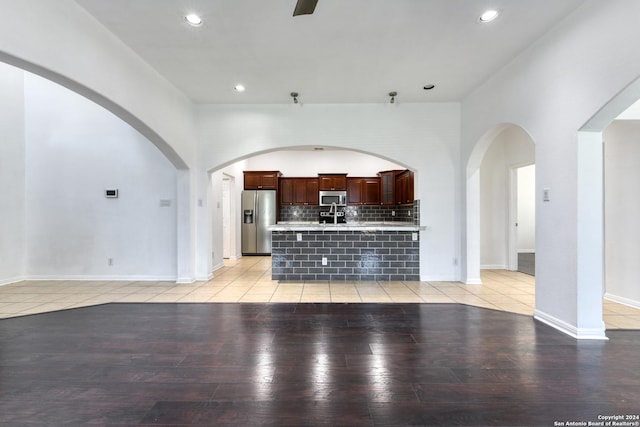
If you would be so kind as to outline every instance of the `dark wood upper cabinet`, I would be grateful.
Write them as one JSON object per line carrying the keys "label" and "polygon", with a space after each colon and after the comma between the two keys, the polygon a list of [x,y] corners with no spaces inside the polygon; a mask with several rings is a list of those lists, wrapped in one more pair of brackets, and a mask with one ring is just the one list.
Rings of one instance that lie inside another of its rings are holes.
{"label": "dark wood upper cabinet", "polygon": [[384,171],[377,173],[380,178],[380,201],[381,205],[392,205],[396,204],[395,195],[395,181],[396,175],[403,171],[399,170],[391,170],[387,171]]}
{"label": "dark wood upper cabinet", "polygon": [[411,170],[406,170],[396,175],[395,180],[395,200],[396,204],[400,205],[411,204],[414,202],[414,174]]}
{"label": "dark wood upper cabinet", "polygon": [[377,177],[351,177],[347,178],[347,174],[318,174],[318,177],[291,178],[287,177],[282,178],[280,171],[244,171],[244,188],[248,190],[272,189],[278,191],[278,199],[281,205],[319,205],[318,191],[347,191],[347,205],[405,205],[414,203],[414,172],[408,170],[392,170],[379,172]]}
{"label": "dark wood upper cabinet", "polygon": [[319,183],[317,178],[306,178],[305,188],[306,194],[306,199],[304,204],[311,205],[319,205]]}
{"label": "dark wood upper cabinet", "polygon": [[293,205],[294,203],[293,185],[295,178],[280,178],[279,183],[279,200],[281,205]]}
{"label": "dark wood upper cabinet", "polygon": [[347,174],[318,174],[319,191],[336,190],[340,190],[342,191],[347,190]]}
{"label": "dark wood upper cabinet", "polygon": [[269,189],[274,190],[278,190],[278,179],[282,174],[278,171],[244,171],[244,189],[249,190]]}
{"label": "dark wood upper cabinet", "polygon": [[281,205],[318,205],[318,178],[280,178],[280,197],[279,197]]}
{"label": "dark wood upper cabinet", "polygon": [[347,178],[347,205],[380,205],[380,178],[376,177],[358,178],[357,177],[351,178]]}
{"label": "dark wood upper cabinet", "polygon": [[380,179],[376,177],[370,178],[365,178],[362,183],[363,195],[363,204],[368,205],[380,205]]}

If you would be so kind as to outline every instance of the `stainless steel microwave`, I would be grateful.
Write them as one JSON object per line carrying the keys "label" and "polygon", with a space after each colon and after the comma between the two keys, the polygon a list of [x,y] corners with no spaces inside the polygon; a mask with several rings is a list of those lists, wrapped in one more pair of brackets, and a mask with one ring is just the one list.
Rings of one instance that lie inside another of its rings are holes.
{"label": "stainless steel microwave", "polygon": [[319,206],[331,206],[334,202],[336,206],[346,206],[347,202],[347,195],[346,191],[319,191]]}

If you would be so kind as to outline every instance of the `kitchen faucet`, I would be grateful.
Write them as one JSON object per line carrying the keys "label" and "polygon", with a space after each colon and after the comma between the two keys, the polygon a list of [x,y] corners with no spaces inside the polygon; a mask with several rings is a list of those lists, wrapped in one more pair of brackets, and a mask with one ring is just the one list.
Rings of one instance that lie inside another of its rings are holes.
{"label": "kitchen faucet", "polygon": [[337,224],[337,207],[336,202],[332,202],[331,205],[329,212],[334,214],[334,225]]}

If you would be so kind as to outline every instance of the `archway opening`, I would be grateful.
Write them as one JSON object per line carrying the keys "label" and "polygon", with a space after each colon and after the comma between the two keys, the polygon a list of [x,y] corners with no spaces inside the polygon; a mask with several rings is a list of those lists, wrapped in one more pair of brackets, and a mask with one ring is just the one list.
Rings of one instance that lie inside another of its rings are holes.
{"label": "archway opening", "polygon": [[[633,232],[636,220],[629,221],[625,216],[630,213],[628,202],[635,203],[624,190],[637,174],[638,165],[627,164],[625,160],[637,150],[633,135],[633,123],[621,124],[617,119],[628,118],[627,113],[635,114],[633,106],[640,98],[640,79],[636,79],[599,110],[578,132],[578,172],[578,267],[579,305],[578,326],[586,329],[637,328],[638,324],[607,322],[609,317],[628,314],[627,310],[632,310],[632,315],[640,312],[640,294],[634,286],[625,286],[621,278],[628,272],[635,276],[635,267],[627,268],[626,255],[640,250],[636,241],[627,246],[634,239],[626,240]],[[590,316],[582,316],[582,313],[600,313],[600,320]],[[618,305],[612,309],[602,298]],[[627,204],[625,210],[619,203]]]}
{"label": "archway opening", "polygon": [[[212,271],[222,267],[224,258],[235,259],[241,257],[241,229],[240,196],[243,189],[243,172],[251,170],[258,171],[272,170],[281,172],[283,177],[316,177],[320,173],[348,173],[348,177],[376,177],[378,172],[390,170],[407,170],[407,166],[371,153],[336,147],[297,146],[280,148],[266,152],[256,153],[230,163],[209,170],[210,181],[209,221],[211,225],[210,242],[212,257]],[[318,206],[304,206],[280,206],[279,217],[287,220],[312,221],[318,218]],[[223,186],[228,186],[229,226],[230,246],[231,250],[227,256],[222,256],[225,252],[223,237],[224,222],[222,209],[224,205]],[[419,206],[394,209],[393,215],[404,216],[418,217]],[[354,206],[350,208],[349,215],[358,215]],[[414,184],[413,190],[416,195],[418,187]],[[418,177],[413,175],[416,183]]]}
{"label": "archway opening", "polygon": [[[501,292],[510,293],[510,288],[519,287],[522,292],[512,292],[492,304],[502,309],[528,314],[532,314],[534,309],[534,278],[516,273],[518,262],[518,240],[525,240],[525,235],[518,239],[518,217],[535,218],[535,204],[533,198],[535,182],[528,177],[527,195],[528,203],[518,203],[518,195],[524,198],[524,189],[518,190],[518,171],[526,166],[533,167],[535,160],[535,145],[528,133],[518,126],[511,124],[502,124],[489,131],[477,144],[470,158],[467,169],[467,228],[467,255],[465,283],[469,285],[485,284],[486,288],[494,287]],[[535,240],[529,236],[527,252],[535,252]],[[528,234],[535,233],[535,219],[531,225]],[[525,179],[523,174],[520,180],[521,185]]]}
{"label": "archway opening", "polygon": [[636,102],[607,126],[603,131],[604,160],[603,164],[604,184],[604,289],[603,316],[607,329],[636,329],[640,327],[640,287],[636,279],[638,272],[637,260],[640,255],[640,227],[637,222],[640,212],[640,203],[636,197],[637,189],[640,184],[640,102]]}
{"label": "archway opening", "polygon": [[43,77],[10,65],[0,64],[0,74],[2,98],[0,109],[11,112],[10,121],[4,121],[3,160],[11,164],[11,168],[3,169],[0,179],[13,189],[8,193],[7,218],[1,235],[15,245],[10,264],[0,266],[0,276],[8,276],[8,280],[48,278],[59,280],[108,277],[112,280],[176,280],[178,268],[177,228],[178,170],[166,155],[144,135],[112,112],[83,95]]}

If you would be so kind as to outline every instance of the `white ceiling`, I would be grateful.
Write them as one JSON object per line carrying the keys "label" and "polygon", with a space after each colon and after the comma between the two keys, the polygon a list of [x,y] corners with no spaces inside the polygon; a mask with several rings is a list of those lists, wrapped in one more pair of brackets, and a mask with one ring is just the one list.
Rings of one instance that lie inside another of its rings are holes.
{"label": "white ceiling", "polygon": [[[319,0],[315,14],[292,17],[295,0],[75,0],[85,9],[196,103],[291,103],[290,91],[300,92],[301,103],[368,103],[387,102],[389,91],[398,91],[397,102],[458,101],[581,4],[585,0]],[[478,24],[477,17],[488,8],[500,9],[502,15],[490,24]],[[186,13],[198,13],[205,21],[201,27],[191,27],[183,20]],[[233,88],[239,82],[247,87],[245,93],[237,93]],[[422,89],[428,82],[437,85],[431,92]]]}

